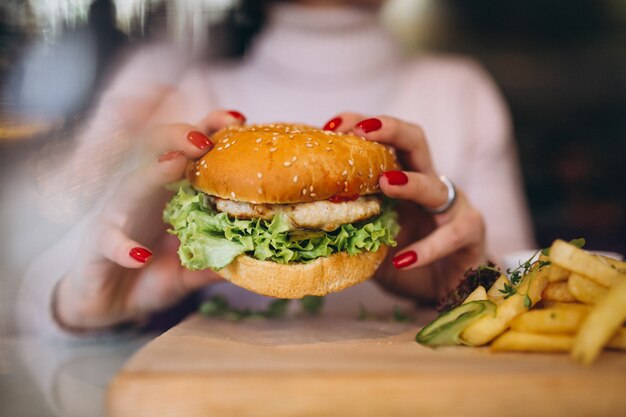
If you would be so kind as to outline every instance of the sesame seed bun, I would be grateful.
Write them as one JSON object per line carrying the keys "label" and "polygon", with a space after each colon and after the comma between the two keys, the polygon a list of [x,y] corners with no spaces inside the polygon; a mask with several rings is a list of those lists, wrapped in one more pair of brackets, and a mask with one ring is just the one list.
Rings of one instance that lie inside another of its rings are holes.
{"label": "sesame seed bun", "polygon": [[348,197],[371,194],[379,192],[378,179],[382,172],[399,169],[392,149],[352,134],[335,133],[304,125],[284,124],[253,125],[223,128],[212,136],[215,148],[190,166],[187,172],[192,185],[197,189],[210,195],[244,202],[278,204],[312,202],[337,197]]}
{"label": "sesame seed bun", "polygon": [[240,255],[230,264],[218,272],[223,277],[234,284],[259,294],[280,298],[301,298],[307,295],[315,295],[320,296],[339,291],[369,279],[375,272],[384,259],[388,248],[383,244],[376,252],[366,252],[356,255],[350,255],[346,252],[339,252],[327,257],[319,258],[309,263],[291,264],[279,264],[274,262],[257,260],[245,255]]}

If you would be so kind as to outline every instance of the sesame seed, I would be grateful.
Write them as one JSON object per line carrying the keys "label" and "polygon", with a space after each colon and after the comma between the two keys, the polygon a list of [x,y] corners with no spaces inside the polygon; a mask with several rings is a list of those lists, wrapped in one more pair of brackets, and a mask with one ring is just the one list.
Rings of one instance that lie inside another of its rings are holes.
{"label": "sesame seed", "polygon": [[331,149],[332,148],[328,147],[327,146],[326,151],[331,151]]}
{"label": "sesame seed", "polygon": [[328,140],[328,144],[333,144],[334,142],[332,140]]}
{"label": "sesame seed", "polygon": [[384,169],[384,165],[382,164],[380,164],[380,170],[383,171]]}
{"label": "sesame seed", "polygon": [[224,148],[226,149],[230,147],[232,145],[229,143],[227,143]]}
{"label": "sesame seed", "polygon": [[195,174],[196,176],[200,176],[200,172],[198,171],[196,171]]}
{"label": "sesame seed", "polygon": [[352,159],[349,159],[348,162],[350,166],[354,166],[354,163]]}
{"label": "sesame seed", "polygon": [[236,196],[235,192],[231,192],[230,194],[232,198],[235,198]]}
{"label": "sesame seed", "polygon": [[312,193],[314,189],[314,187],[312,184],[309,188],[309,189]]}
{"label": "sesame seed", "polygon": [[282,164],[286,167],[289,167],[291,164],[291,162],[287,161]]}
{"label": "sesame seed", "polygon": [[293,162],[295,162],[297,158],[296,156],[293,156],[291,160]]}
{"label": "sesame seed", "polygon": [[259,187],[257,190],[258,194],[262,194],[262,188]]}
{"label": "sesame seed", "polygon": [[296,174],[293,178],[293,182],[297,182],[298,178],[298,177]]}
{"label": "sesame seed", "polygon": [[309,148],[311,148],[314,146],[310,143],[306,143],[306,145],[305,146]]}
{"label": "sesame seed", "polygon": [[260,171],[259,173],[258,171],[257,176],[259,179],[262,179],[263,175]]}
{"label": "sesame seed", "polygon": [[217,147],[217,149],[215,150],[220,151],[224,148],[220,146],[221,147]]}
{"label": "sesame seed", "polygon": [[270,152],[274,152],[278,149],[275,147],[273,147],[269,149]]}
{"label": "sesame seed", "polygon": [[342,176],[347,176],[348,172],[349,171],[345,170],[342,172]]}
{"label": "sesame seed", "polygon": [[234,145],[236,142],[236,140],[233,140],[231,144]]}
{"label": "sesame seed", "polygon": [[305,195],[307,194],[307,189],[305,188],[302,189],[302,194]]}
{"label": "sesame seed", "polygon": [[259,138],[257,138],[255,142],[258,143],[259,143],[263,140],[262,139],[260,136]]}
{"label": "sesame seed", "polygon": [[310,141],[313,139],[311,137],[307,137],[306,140],[306,141]]}
{"label": "sesame seed", "polygon": [[309,194],[313,197],[314,197],[317,195],[314,193]]}
{"label": "sesame seed", "polygon": [[313,142],[315,146],[319,146],[319,143],[317,141],[313,141]]}

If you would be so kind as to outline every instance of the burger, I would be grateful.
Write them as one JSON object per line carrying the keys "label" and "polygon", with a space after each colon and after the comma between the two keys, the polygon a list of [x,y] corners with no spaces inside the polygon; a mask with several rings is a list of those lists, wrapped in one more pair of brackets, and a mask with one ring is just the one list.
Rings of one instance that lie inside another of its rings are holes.
{"label": "burger", "polygon": [[179,184],[177,192],[165,208],[164,218],[180,241],[179,254],[182,265],[191,270],[213,269],[230,282],[259,294],[282,298],[299,298],[309,295],[323,295],[341,290],[370,278],[382,262],[398,231],[396,216],[390,201],[382,198],[378,184],[379,176],[384,172],[398,168],[393,149],[352,134],[331,132],[304,125],[284,124],[267,124],[225,128],[213,134],[214,149],[188,166],[186,180]]}

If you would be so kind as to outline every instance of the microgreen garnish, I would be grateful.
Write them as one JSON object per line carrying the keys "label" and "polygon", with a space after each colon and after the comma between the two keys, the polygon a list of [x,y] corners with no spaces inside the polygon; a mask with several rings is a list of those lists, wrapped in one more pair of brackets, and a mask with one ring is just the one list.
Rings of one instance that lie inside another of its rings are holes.
{"label": "microgreen garnish", "polygon": [[393,313],[393,320],[397,322],[406,323],[414,322],[415,318],[399,307],[398,306],[394,306]]}
{"label": "microgreen garnish", "polygon": [[[215,295],[208,300],[202,303],[199,309],[200,314],[210,317],[218,317],[230,320],[237,321],[248,319],[272,319],[284,317],[291,300],[285,299],[277,299],[271,302],[266,309],[257,309],[243,308],[241,309],[230,306],[228,300],[222,295]],[[308,315],[315,315],[320,313],[324,303],[324,299],[320,296],[306,296],[299,300],[302,312]]]}
{"label": "microgreen garnish", "polygon": [[324,304],[324,300],[323,296],[305,296],[300,300],[300,305],[303,311],[310,315],[317,315],[320,311]]}
{"label": "microgreen garnish", "polygon": [[359,320],[393,321],[401,323],[407,323],[414,322],[415,318],[409,313],[398,306],[394,306],[390,317],[386,314],[382,314],[369,311],[361,302],[359,305],[359,312],[357,318]]}
{"label": "microgreen garnish", "polygon": [[210,317],[219,317],[235,321],[240,321],[246,319],[259,319],[278,318],[283,317],[286,313],[290,300],[284,299],[277,299],[271,302],[265,310],[255,310],[247,308],[240,309],[230,306],[228,300],[222,295],[215,295],[208,300],[202,303],[199,309],[200,314]]}

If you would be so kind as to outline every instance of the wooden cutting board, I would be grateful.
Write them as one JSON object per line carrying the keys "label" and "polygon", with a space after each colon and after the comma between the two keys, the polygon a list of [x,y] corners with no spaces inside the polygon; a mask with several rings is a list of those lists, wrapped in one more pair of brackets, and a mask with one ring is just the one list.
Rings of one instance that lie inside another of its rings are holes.
{"label": "wooden cutting board", "polygon": [[108,393],[108,412],[111,417],[203,416],[456,416],[626,416],[626,354],[606,351],[592,367],[584,368],[573,363],[567,355],[519,354],[492,353],[488,350],[459,347],[431,350],[413,342],[417,326],[383,321],[360,321],[348,316],[323,315],[316,318],[291,318],[268,321],[248,321],[239,323],[194,316],[154,340],[133,356],[110,385]]}

